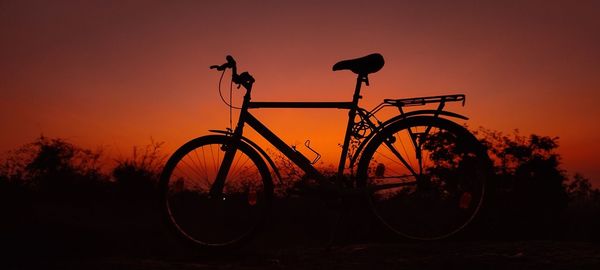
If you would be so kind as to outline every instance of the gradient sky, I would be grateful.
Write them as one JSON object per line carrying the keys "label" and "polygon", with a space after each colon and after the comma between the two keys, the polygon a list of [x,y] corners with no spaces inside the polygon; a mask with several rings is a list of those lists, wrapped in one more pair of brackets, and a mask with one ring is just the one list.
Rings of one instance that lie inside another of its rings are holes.
{"label": "gradient sky", "polygon": [[[217,90],[219,74],[207,66],[223,63],[226,54],[236,56],[240,70],[248,70],[256,79],[253,100],[342,101],[351,100],[355,76],[349,72],[332,72],[331,67],[336,61],[378,52],[386,58],[386,65],[381,71],[370,76],[371,86],[364,89],[361,104],[371,108],[383,99],[457,93],[467,93],[467,107],[452,106],[448,109],[470,116],[469,125],[507,132],[518,129],[525,135],[532,133],[559,137],[564,167],[569,173],[580,172],[600,185],[600,127],[597,119],[600,113],[600,1],[241,1],[0,1],[0,153],[31,141],[40,134],[65,138],[74,143],[91,148],[103,146],[109,156],[128,155],[132,145],[145,145],[151,140],[164,141],[166,153],[195,136],[207,134],[207,129],[223,129],[229,125],[227,107],[221,103]],[[262,110],[255,114],[290,144],[301,145],[308,138],[330,163],[336,161],[337,144],[342,141],[346,112],[337,110]],[[235,91],[234,100],[241,101],[241,91]]]}

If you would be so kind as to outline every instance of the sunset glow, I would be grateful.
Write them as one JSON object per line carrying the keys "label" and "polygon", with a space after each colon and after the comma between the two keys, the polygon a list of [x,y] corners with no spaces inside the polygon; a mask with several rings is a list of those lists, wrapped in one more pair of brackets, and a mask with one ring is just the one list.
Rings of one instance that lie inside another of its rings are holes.
{"label": "sunset glow", "polygon": [[[522,135],[535,134],[559,137],[563,166],[570,174],[579,172],[600,186],[600,127],[596,118],[600,115],[600,25],[598,1],[425,1],[345,1],[181,1],[5,1],[0,4],[1,59],[0,70],[0,152],[5,152],[31,141],[40,134],[63,138],[88,148],[104,147],[109,156],[128,155],[132,146],[148,144],[152,140],[165,142],[165,152],[169,153],[188,140],[208,133],[209,129],[229,128],[229,110],[221,101],[217,89],[220,74],[207,67],[224,63],[228,53],[236,58],[240,71],[249,71],[255,78],[253,101],[350,101],[356,76],[348,71],[331,72],[332,65],[340,60],[354,58],[377,52],[385,57],[386,63],[382,70],[370,76],[370,86],[362,89],[361,107],[372,108],[384,99],[462,93],[467,95],[466,106],[449,105],[447,109],[471,117],[466,123],[472,128],[483,127],[508,133],[517,128]],[[280,137],[310,157],[312,153],[303,146],[306,139],[323,155],[324,164],[336,164],[347,118],[347,111],[332,109],[259,109],[252,112]],[[233,88],[234,102],[241,102],[243,91]],[[225,77],[222,86],[225,96],[229,95],[229,78]],[[248,129],[247,137],[256,138]]]}

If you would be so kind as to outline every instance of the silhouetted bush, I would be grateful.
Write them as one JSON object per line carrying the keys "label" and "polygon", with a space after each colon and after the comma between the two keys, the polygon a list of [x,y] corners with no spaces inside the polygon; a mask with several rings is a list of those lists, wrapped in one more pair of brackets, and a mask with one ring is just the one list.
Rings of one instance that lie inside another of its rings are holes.
{"label": "silhouetted bush", "polygon": [[[56,247],[55,243],[77,249],[85,245],[103,250],[107,247],[127,243],[121,250],[134,246],[142,249],[166,233],[159,215],[153,207],[156,183],[166,158],[160,151],[162,144],[153,142],[146,147],[135,147],[131,156],[117,159],[114,168],[108,169],[102,163],[102,152],[80,148],[62,139],[53,139],[41,136],[33,142],[8,153],[0,163],[0,210],[4,213],[0,228],[5,240],[2,247],[11,245],[38,246],[45,252]],[[485,234],[501,239],[545,238],[600,239],[600,190],[593,188],[589,180],[579,174],[569,181],[561,167],[560,156],[556,153],[559,138],[534,135],[524,136],[517,133],[509,135],[482,129],[477,134],[485,144],[494,163],[495,176],[490,182],[482,215]],[[301,230],[313,226],[315,231],[329,229],[303,222],[303,218],[315,218],[332,217],[332,208],[328,210],[315,201],[291,196],[294,190],[302,189],[308,180],[302,172],[283,157],[271,153],[279,167],[283,180],[274,209],[278,211],[286,211],[285,207],[294,207],[293,211],[285,213],[285,220],[274,218],[277,230],[292,232],[297,227]],[[335,175],[335,168],[323,169]],[[347,208],[347,212],[358,212],[357,208]],[[294,224],[285,224],[290,219],[295,219]],[[364,220],[364,216],[357,217],[353,220]],[[295,218],[294,213],[301,213]]]}
{"label": "silhouetted bush", "polygon": [[158,174],[163,164],[159,157],[159,144],[155,143],[139,152],[135,150],[132,157],[118,160],[116,166],[112,171],[114,180],[105,171],[107,167],[101,165],[102,152],[89,150],[78,147],[62,139],[52,139],[42,136],[33,142],[8,153],[0,163],[0,209],[3,214],[0,235],[1,249],[8,248],[20,254],[30,253],[43,256],[52,256],[56,253],[92,252],[110,252],[117,245],[125,249],[145,249],[143,243],[164,230],[155,209],[147,202],[155,200],[151,197]]}
{"label": "silhouetted bush", "polygon": [[150,196],[155,189],[166,157],[160,151],[162,144],[152,141],[151,144],[147,145],[142,148],[134,147],[132,153],[132,157],[117,159],[117,165],[112,171],[112,175],[119,189],[127,196]]}
{"label": "silhouetted bush", "polygon": [[579,205],[583,206],[590,205],[598,205],[600,202],[600,189],[592,187],[591,181],[583,176],[583,175],[576,173],[571,182],[570,180],[566,187],[572,205]]}
{"label": "silhouetted bush", "polygon": [[62,139],[53,139],[41,136],[33,142],[23,146],[11,153],[2,165],[1,174],[11,182],[15,182],[32,190],[63,199],[73,196],[86,197],[103,189],[107,179],[106,175],[102,173],[100,159],[102,154],[100,150],[94,151],[78,147]]}
{"label": "silhouetted bush", "polygon": [[569,225],[569,236],[572,238],[582,240],[600,240],[600,189],[592,187],[590,180],[579,174],[575,174],[572,180],[566,186],[569,199],[568,218],[570,222]]}
{"label": "silhouetted bush", "polygon": [[565,186],[567,179],[564,172],[560,167],[560,157],[556,152],[558,145],[558,138],[537,135],[523,136],[516,131],[510,136],[490,130],[480,129],[477,134],[488,148],[488,153],[494,162],[495,176],[490,183],[490,187],[487,208],[488,214],[495,215],[494,222],[496,232],[504,233],[507,237],[526,238],[552,238],[561,237],[566,228],[565,212],[568,202],[567,192]]}

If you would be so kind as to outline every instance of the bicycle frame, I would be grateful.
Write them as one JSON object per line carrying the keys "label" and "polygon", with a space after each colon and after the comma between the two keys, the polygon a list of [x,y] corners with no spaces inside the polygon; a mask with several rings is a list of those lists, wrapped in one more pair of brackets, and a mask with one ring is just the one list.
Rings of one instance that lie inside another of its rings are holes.
{"label": "bicycle frame", "polygon": [[[363,82],[368,82],[368,77],[358,75],[352,101],[348,102],[259,102],[251,101],[251,86],[247,88],[237,125],[232,134],[233,143],[226,153],[213,188],[213,193],[221,189],[236,149],[235,144],[244,138],[241,134],[246,123],[255,130],[264,138],[311,177],[320,180],[325,178],[305,156],[288,145],[250,113],[248,109],[271,108],[319,108],[344,109],[348,110],[348,120],[337,172],[337,180],[343,179],[344,170],[354,124],[354,118],[358,115],[363,119],[368,128],[372,131],[358,146],[355,154],[349,160],[351,168],[356,162],[358,156],[373,136],[390,124],[417,115],[431,115],[435,117],[442,115],[456,118],[469,119],[461,115],[443,110],[447,101],[465,101],[464,95],[455,95],[391,100],[386,100],[369,112],[357,106],[360,97],[360,90]],[[375,123],[368,118],[387,106],[397,107],[401,114],[384,122]],[[421,110],[405,112],[402,107],[424,105],[428,103],[439,103],[437,110]],[[399,153],[395,153],[398,158],[413,174],[417,175]],[[277,175],[279,175],[277,169],[271,160],[267,158]],[[266,154],[259,148],[264,157]]]}
{"label": "bicycle frame", "polygon": [[[348,120],[338,166],[337,177],[337,184],[342,179],[351,140],[355,117],[359,115],[367,126],[372,132],[362,141],[349,161],[352,167],[355,163],[358,155],[373,136],[390,124],[415,115],[431,114],[435,117],[442,115],[466,119],[464,116],[443,110],[446,101],[464,101],[464,95],[457,95],[391,100],[386,100],[369,112],[357,106],[361,97],[360,92],[363,81],[368,85],[368,77],[358,75],[352,101],[347,102],[251,102],[251,85],[247,87],[237,125],[233,133],[229,133],[232,137],[233,143],[227,146],[227,150],[215,181],[211,189],[211,193],[216,194],[221,190],[226,177],[237,149],[236,144],[245,139],[242,135],[245,124],[249,125],[271,144],[305,172],[308,176],[318,180],[325,178],[312,164],[305,156],[288,145],[250,113],[249,109],[270,108],[320,108],[343,109],[349,110]],[[401,114],[384,122],[375,123],[368,118],[383,108],[389,106],[397,107]],[[409,106],[423,105],[427,103],[439,103],[437,110],[421,110],[409,112],[404,112],[403,107]],[[394,153],[399,159],[413,174],[417,175],[399,153]],[[268,159],[269,163],[274,167],[275,172],[279,175],[272,161]]]}

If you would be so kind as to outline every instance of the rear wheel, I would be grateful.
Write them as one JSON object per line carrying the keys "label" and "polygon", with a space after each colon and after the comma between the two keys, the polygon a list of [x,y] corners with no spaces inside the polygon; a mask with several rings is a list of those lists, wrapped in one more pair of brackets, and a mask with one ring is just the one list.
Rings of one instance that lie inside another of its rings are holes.
{"label": "rear wheel", "polygon": [[445,238],[463,229],[474,217],[481,207],[485,191],[485,182],[488,170],[489,160],[484,148],[472,134],[462,126],[442,118],[420,116],[406,119],[391,125],[380,132],[366,148],[360,160],[358,170],[359,182],[367,191],[368,201],[375,216],[394,233],[413,239],[430,240]]}
{"label": "rear wheel", "polygon": [[257,152],[246,144],[239,142],[231,165],[221,189],[211,191],[224,156],[231,143],[231,137],[214,135],[197,138],[187,143],[177,150],[169,159],[163,171],[160,181],[160,188],[164,210],[168,222],[178,235],[194,246],[214,249],[230,247],[249,239],[263,222],[270,207],[273,191],[269,170]]}

